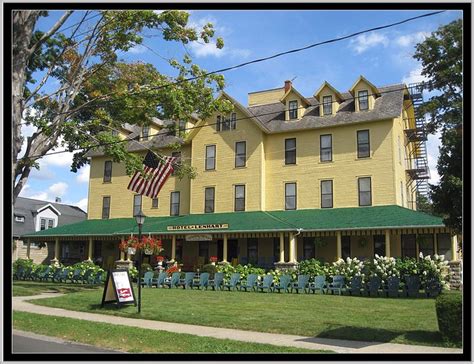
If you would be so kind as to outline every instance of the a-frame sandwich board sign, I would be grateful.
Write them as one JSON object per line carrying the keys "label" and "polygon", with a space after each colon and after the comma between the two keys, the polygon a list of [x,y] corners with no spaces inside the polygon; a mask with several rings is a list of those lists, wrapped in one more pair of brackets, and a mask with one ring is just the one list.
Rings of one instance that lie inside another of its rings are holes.
{"label": "a-frame sandwich board sign", "polygon": [[133,304],[136,306],[137,304],[131,281],[128,270],[118,269],[108,271],[107,277],[104,288],[102,299],[101,308],[106,303],[116,302],[120,308],[123,304]]}

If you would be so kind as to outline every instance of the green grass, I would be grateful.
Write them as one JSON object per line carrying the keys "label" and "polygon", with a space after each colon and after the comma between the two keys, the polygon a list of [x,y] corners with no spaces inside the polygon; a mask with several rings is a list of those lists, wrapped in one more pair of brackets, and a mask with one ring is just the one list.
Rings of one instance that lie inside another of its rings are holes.
{"label": "green grass", "polygon": [[12,288],[12,292],[13,296],[26,296],[37,295],[46,292],[69,293],[77,292],[87,290],[97,290],[100,288],[97,286],[81,284],[64,283],[46,282],[22,281],[14,281]]}
{"label": "green grass", "polygon": [[305,349],[243,342],[231,340],[200,337],[193,335],[172,333],[147,329],[101,323],[91,323],[87,321],[77,319],[53,317],[44,315],[13,311],[13,327],[17,329],[60,338],[66,340],[93,345],[99,347],[134,353],[145,352],[192,353],[317,353],[326,353],[330,351],[314,351]]}
{"label": "green grass", "polygon": [[391,342],[419,345],[446,346],[438,330],[434,299],[378,298],[323,295],[293,294],[198,291],[194,290],[145,288],[142,292],[142,314],[138,315],[135,307],[129,305],[118,310],[114,304],[100,308],[102,294],[101,290],[79,292],[61,297],[37,300],[32,303],[73,310],[155,320],[274,333],[292,334],[306,336],[368,341]]}

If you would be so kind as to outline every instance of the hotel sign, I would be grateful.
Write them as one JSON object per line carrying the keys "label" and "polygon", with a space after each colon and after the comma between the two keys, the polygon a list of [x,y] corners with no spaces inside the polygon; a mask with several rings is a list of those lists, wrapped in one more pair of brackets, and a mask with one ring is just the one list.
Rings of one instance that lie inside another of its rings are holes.
{"label": "hotel sign", "polygon": [[226,224],[198,224],[194,225],[183,225],[167,226],[167,230],[170,231],[174,231],[193,230],[207,230],[224,229],[228,229],[230,225]]}

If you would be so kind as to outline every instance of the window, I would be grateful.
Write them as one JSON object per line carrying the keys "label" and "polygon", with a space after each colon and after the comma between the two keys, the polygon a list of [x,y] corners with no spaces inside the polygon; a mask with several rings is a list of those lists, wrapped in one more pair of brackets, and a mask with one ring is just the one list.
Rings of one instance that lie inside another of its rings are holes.
{"label": "window", "polygon": [[143,126],[142,129],[142,140],[148,140],[149,134],[149,128],[150,130],[149,126]]}
{"label": "window", "polygon": [[206,147],[206,156],[205,169],[208,170],[214,170],[215,168],[216,147],[215,145],[209,145],[207,146]]}
{"label": "window", "polygon": [[62,258],[69,258],[70,249],[69,248],[69,243],[67,242],[61,244],[61,252]]}
{"label": "window", "polygon": [[324,180],[326,181],[321,181],[321,208],[332,208],[333,206],[333,181],[331,180]]}
{"label": "window", "polygon": [[323,99],[323,115],[331,115],[332,113],[332,96],[324,96]]}
{"label": "window", "polygon": [[104,171],[103,182],[111,182],[112,172],[112,161],[105,161],[104,166]]}
{"label": "window", "polygon": [[315,239],[311,237],[307,237],[303,238],[303,259],[306,260],[310,259],[315,258]]}
{"label": "window", "polygon": [[136,194],[135,196],[134,194],[133,207],[133,215],[131,216],[136,216],[140,211],[142,207],[142,195]]}
{"label": "window", "polygon": [[332,161],[332,136],[333,135],[330,134],[326,135],[321,135],[320,138],[320,161],[323,162],[328,161]]}
{"label": "window", "polygon": [[289,118],[290,120],[297,119],[298,115],[298,102],[295,100],[291,101],[289,101]]}
{"label": "window", "polygon": [[368,90],[358,91],[359,109],[360,110],[368,110]]}
{"label": "window", "polygon": [[41,218],[40,221],[40,230],[44,230],[55,227],[54,226],[54,219]]}
{"label": "window", "polygon": [[41,218],[40,221],[40,230],[46,230],[46,219]]}
{"label": "window", "polygon": [[345,261],[348,257],[351,257],[351,240],[350,236],[342,236],[341,239],[342,257]]}
{"label": "window", "polygon": [[177,172],[177,169],[180,167],[181,163],[181,152],[172,152],[172,155],[170,155],[174,158],[176,158],[175,162],[173,164],[173,170],[172,175],[175,176]]}
{"label": "window", "polygon": [[434,238],[433,234],[419,234],[417,237],[419,252],[422,252],[424,256],[431,255],[431,257],[434,253]]}
{"label": "window", "polygon": [[230,117],[218,116],[217,115],[216,130],[218,131],[222,131],[235,130],[236,128],[236,113],[231,113]]}
{"label": "window", "polygon": [[286,183],[285,186],[285,210],[295,210],[297,206],[296,195],[296,183]]}
{"label": "window", "polygon": [[152,201],[152,207],[153,209],[157,209],[158,207],[158,198],[153,198]]}
{"label": "window", "polygon": [[245,211],[245,185],[235,185],[235,196],[234,211]]}
{"label": "window", "polygon": [[54,226],[54,220],[50,219],[48,219],[48,229],[53,228]]}
{"label": "window", "polygon": [[171,192],[170,205],[170,215],[173,216],[179,216],[180,198],[180,192],[178,191],[174,192]]}
{"label": "window", "polygon": [[357,154],[358,158],[361,158],[370,157],[370,143],[369,130],[359,130],[361,131],[357,131]]}
{"label": "window", "polygon": [[25,218],[26,217],[22,216],[15,215],[15,221],[18,222],[24,223],[25,222]]}
{"label": "window", "polygon": [[248,238],[247,241],[247,251],[248,263],[254,265],[258,263],[258,239],[256,238]]}
{"label": "window", "polygon": [[405,257],[416,258],[417,254],[416,253],[416,235],[414,234],[402,234],[401,237],[401,249],[402,257]]}
{"label": "window", "polygon": [[213,187],[207,187],[209,188],[205,188],[205,207],[204,212],[207,213],[213,213],[214,211],[215,190],[215,188]]}
{"label": "window", "polygon": [[359,199],[359,206],[370,206],[372,205],[371,196],[371,178],[369,177],[363,177],[365,178],[360,178],[358,179]]}
{"label": "window", "polygon": [[246,144],[245,140],[240,142],[236,142],[235,147],[235,167],[245,167],[246,165]]}
{"label": "window", "polygon": [[292,138],[290,139],[285,139],[285,163],[286,165],[291,164],[296,164],[296,138]]}
{"label": "window", "polygon": [[448,261],[452,259],[451,244],[451,237],[449,233],[441,233],[437,235],[437,254],[445,256],[445,260],[449,260]]}
{"label": "window", "polygon": [[109,196],[104,196],[103,199],[102,215],[102,219],[109,219],[110,215],[110,207],[111,197]]}
{"label": "window", "polygon": [[199,245],[198,250],[199,257],[204,257],[207,261],[209,257],[209,241],[200,241],[198,245]]}
{"label": "window", "polygon": [[375,235],[373,236],[374,244],[374,257],[376,253],[379,256],[384,256],[386,255],[385,250],[385,235]]}

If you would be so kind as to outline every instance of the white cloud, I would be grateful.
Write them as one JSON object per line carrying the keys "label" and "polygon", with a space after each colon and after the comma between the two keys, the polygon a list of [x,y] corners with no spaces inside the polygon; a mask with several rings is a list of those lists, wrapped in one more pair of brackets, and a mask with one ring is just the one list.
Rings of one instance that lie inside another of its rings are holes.
{"label": "white cloud", "polygon": [[48,194],[54,198],[57,197],[60,197],[64,195],[68,188],[68,184],[64,182],[59,182],[52,185],[48,188]]}
{"label": "white cloud", "polygon": [[399,36],[400,37],[395,38],[395,43],[400,46],[403,47],[408,47],[424,41],[426,37],[427,37],[431,34],[428,32],[422,31],[416,33]]}
{"label": "white cloud", "polygon": [[370,34],[362,34],[355,38],[350,41],[350,46],[354,49],[357,54],[360,54],[373,47],[380,46],[386,47],[389,43],[389,39],[385,35],[377,33],[372,33]]}
{"label": "white cloud", "polygon": [[77,202],[72,204],[73,205],[78,207],[87,212],[87,208],[88,200],[89,199],[85,198]]}
{"label": "white cloud", "polygon": [[402,82],[406,84],[423,82],[427,82],[428,80],[425,76],[421,75],[422,68],[421,64],[414,69],[410,71],[408,75],[402,78]]}
{"label": "white cloud", "polygon": [[87,183],[89,182],[90,170],[90,165],[86,165],[79,169],[79,173],[76,177],[77,182],[82,183]]}
{"label": "white cloud", "polygon": [[42,200],[48,201],[48,193],[46,192],[39,192],[41,193],[31,194],[32,195],[27,194],[23,196],[23,195],[21,196],[33,199]]}
{"label": "white cloud", "polygon": [[138,44],[128,50],[129,53],[136,54],[140,54],[144,53],[148,51],[148,48],[140,44]]}

